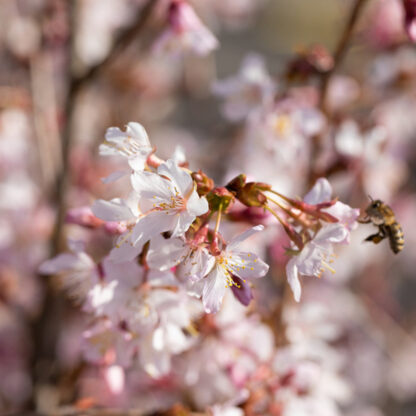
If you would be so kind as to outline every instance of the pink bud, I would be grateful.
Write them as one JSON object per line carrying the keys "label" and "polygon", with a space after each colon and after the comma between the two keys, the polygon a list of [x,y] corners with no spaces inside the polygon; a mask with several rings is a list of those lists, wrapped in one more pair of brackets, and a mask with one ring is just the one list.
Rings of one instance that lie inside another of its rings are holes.
{"label": "pink bud", "polygon": [[405,28],[407,33],[409,37],[412,42],[416,42],[416,0],[403,0],[403,4],[405,12],[405,20],[404,18]]}
{"label": "pink bud", "polygon": [[104,221],[96,217],[92,212],[91,207],[85,207],[76,208],[72,209],[67,212],[65,222],[71,224],[75,224],[90,228],[97,228],[103,225]]}
{"label": "pink bud", "polygon": [[111,235],[116,235],[123,234],[127,229],[126,225],[124,223],[110,222],[106,222],[103,227],[106,232]]}

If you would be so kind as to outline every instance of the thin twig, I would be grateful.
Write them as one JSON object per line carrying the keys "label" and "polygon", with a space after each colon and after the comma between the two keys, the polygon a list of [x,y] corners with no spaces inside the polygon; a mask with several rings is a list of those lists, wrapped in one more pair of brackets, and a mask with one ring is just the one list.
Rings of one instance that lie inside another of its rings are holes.
{"label": "thin twig", "polygon": [[[322,73],[321,78],[319,107],[322,112],[327,114],[327,98],[330,81],[333,75],[342,62],[349,47],[354,30],[364,6],[367,0],[356,0],[354,5],[351,10],[344,29],[338,42],[333,55],[334,59],[333,67],[329,71]],[[308,185],[312,185],[315,180],[315,162],[319,154],[322,143],[323,133],[315,135],[312,139],[312,145],[308,176]]]}
{"label": "thin twig", "polygon": [[336,47],[335,51],[333,55],[334,61],[333,67],[328,71],[323,73],[321,79],[321,83],[320,108],[324,111],[326,110],[325,106],[330,79],[341,63],[347,51],[357,22],[365,4],[367,0],[356,0],[356,1],[351,11],[343,32]]}

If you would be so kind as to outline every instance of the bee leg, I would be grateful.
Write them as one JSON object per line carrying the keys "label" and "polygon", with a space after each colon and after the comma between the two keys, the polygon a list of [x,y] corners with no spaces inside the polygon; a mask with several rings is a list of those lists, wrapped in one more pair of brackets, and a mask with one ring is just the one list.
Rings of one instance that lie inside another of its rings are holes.
{"label": "bee leg", "polygon": [[357,222],[362,224],[366,224],[371,222],[371,220],[368,216],[363,218],[359,218],[358,217]]}
{"label": "bee leg", "polygon": [[386,234],[384,230],[385,229],[380,229],[378,233],[368,236],[364,241],[370,241],[374,243],[374,244],[378,244],[380,242],[385,238],[386,238]]}

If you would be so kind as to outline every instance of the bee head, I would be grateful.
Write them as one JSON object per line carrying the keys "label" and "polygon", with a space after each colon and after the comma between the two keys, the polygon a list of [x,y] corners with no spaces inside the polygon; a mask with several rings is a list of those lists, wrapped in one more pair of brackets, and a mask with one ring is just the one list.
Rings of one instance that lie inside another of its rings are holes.
{"label": "bee head", "polygon": [[382,203],[382,201],[380,200],[372,200],[370,205],[373,209],[377,209],[381,207]]}
{"label": "bee head", "polygon": [[383,214],[382,210],[383,202],[380,200],[371,200],[371,202],[367,208],[366,213],[371,219],[374,224],[380,224],[384,222]]}

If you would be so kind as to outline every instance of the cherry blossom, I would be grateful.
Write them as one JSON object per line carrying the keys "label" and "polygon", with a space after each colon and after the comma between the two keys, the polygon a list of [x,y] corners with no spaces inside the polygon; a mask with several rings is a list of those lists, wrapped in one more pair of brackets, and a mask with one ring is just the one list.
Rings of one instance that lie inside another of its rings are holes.
{"label": "cherry blossom", "polygon": [[274,95],[276,91],[276,86],[266,69],[265,63],[259,55],[251,54],[244,59],[239,72],[235,77],[231,77],[214,83],[213,87],[213,91],[216,95],[226,98],[222,108],[224,116],[231,121],[239,121],[245,118],[254,110],[264,105],[272,103]]}
{"label": "cherry blossom", "polygon": [[241,243],[255,233],[263,230],[264,226],[256,226],[235,237],[228,243],[226,247],[215,259],[215,263],[211,270],[205,278],[202,293],[202,298],[205,309],[207,313],[216,313],[219,309],[227,288],[238,284],[233,280],[233,276],[240,277],[243,281],[261,278],[267,273],[269,266],[265,263],[254,253],[240,251],[239,246]]}
{"label": "cherry blossom", "polygon": [[333,249],[332,244],[344,242],[348,236],[347,229],[341,224],[337,223],[327,225],[321,228],[313,239],[307,243],[298,255],[294,255],[287,264],[286,268],[286,272],[289,284],[293,292],[296,301],[300,301],[301,291],[301,287],[298,275],[321,277],[323,272],[328,270],[335,274],[334,269],[329,265],[333,260]]}
{"label": "cherry blossom", "polygon": [[[105,136],[105,140],[99,147],[100,154],[105,156],[114,155],[119,155],[127,158],[130,167],[136,171],[143,171],[147,158],[152,151],[152,148],[147,134],[144,128],[140,123],[134,122],[129,122],[126,127],[126,131],[122,132],[119,128],[115,127],[108,128]],[[109,180],[119,177],[113,174]]]}
{"label": "cherry blossom", "polygon": [[191,175],[183,169],[179,168],[173,160],[169,160],[158,167],[158,173],[146,172],[134,172],[131,178],[134,194],[139,206],[138,219],[133,213],[126,202],[122,200],[105,201],[101,200],[96,201],[93,207],[93,211],[96,216],[107,221],[135,221],[135,225],[131,229],[121,236],[110,257],[115,261],[120,261],[132,259],[139,253],[146,242],[155,236],[163,232],[170,232],[172,237],[183,235],[188,229],[196,217],[206,213],[208,209],[206,198],[198,196]]}
{"label": "cherry blossom", "polygon": [[[352,208],[345,204],[337,200],[332,206],[322,209],[323,212],[326,212],[338,219],[341,224],[345,226],[348,231],[345,242],[348,243],[349,239],[350,231],[354,230],[358,225],[356,221],[360,214],[359,209]],[[312,189],[306,194],[303,200],[308,204],[315,205],[331,201],[332,195],[332,187],[326,178],[319,178],[316,182]]]}
{"label": "cherry blossom", "polygon": [[191,51],[199,55],[207,55],[218,47],[218,41],[210,31],[201,21],[190,4],[185,0],[171,0],[168,11],[168,28],[162,34],[156,42],[154,46],[155,53],[176,53],[180,52]]}

